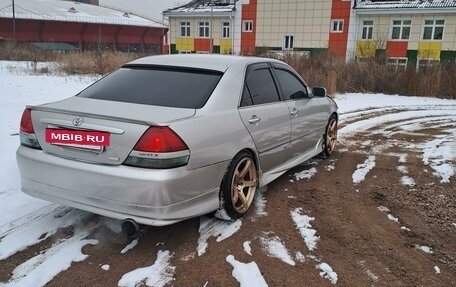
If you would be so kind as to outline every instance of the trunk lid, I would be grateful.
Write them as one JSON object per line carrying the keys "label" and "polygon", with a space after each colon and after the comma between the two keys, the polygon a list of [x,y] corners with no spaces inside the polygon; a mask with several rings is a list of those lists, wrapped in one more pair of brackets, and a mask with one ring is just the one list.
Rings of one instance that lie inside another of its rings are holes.
{"label": "trunk lid", "polygon": [[[59,156],[76,160],[103,164],[118,165],[124,162],[140,138],[149,127],[155,125],[168,125],[173,122],[191,117],[195,114],[195,109],[176,108],[118,102],[77,97],[73,97],[65,100],[53,103],[30,107],[32,111],[32,121],[37,139],[43,151]],[[109,137],[109,145],[105,147],[83,146],[74,144],[66,145],[46,142],[46,129],[57,129],[74,131],[103,132]]]}

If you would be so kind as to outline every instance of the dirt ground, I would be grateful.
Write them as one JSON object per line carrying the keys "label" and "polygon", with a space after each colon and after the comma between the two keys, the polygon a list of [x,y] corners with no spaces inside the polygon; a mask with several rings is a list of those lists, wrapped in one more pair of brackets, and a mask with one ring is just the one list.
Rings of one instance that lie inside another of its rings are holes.
{"label": "dirt ground", "polygon": [[[84,247],[83,252],[90,255],[85,261],[72,264],[71,268],[55,277],[47,286],[116,286],[122,275],[137,268],[153,265],[159,250],[170,250],[173,254],[171,265],[176,267],[173,281],[168,286],[240,286],[232,275],[233,268],[225,259],[230,254],[243,263],[255,261],[269,286],[332,286],[331,282],[321,277],[316,266],[319,262],[327,262],[338,275],[337,286],[456,286],[456,181],[453,176],[449,183],[442,183],[429,166],[424,164],[420,151],[394,143],[405,142],[417,144],[443,132],[446,127],[441,125],[439,129],[423,127],[419,135],[399,132],[390,137],[368,131],[357,134],[338,143],[337,149],[330,159],[321,160],[297,167],[282,176],[268,186],[264,194],[267,216],[256,216],[254,210],[243,219],[240,230],[219,243],[214,237],[209,238],[206,253],[201,256],[195,254],[198,238],[199,219],[195,218],[166,227],[147,227],[140,232],[138,246],[123,255],[119,252],[132,240],[125,235],[116,233],[105,227],[98,228],[90,237],[101,241],[98,245]],[[269,257],[262,247],[259,237],[266,232],[272,232],[281,239],[292,255],[299,250],[306,256],[305,261],[291,266],[276,258]],[[47,248],[56,240],[72,233],[73,229],[69,227],[41,243],[0,262],[0,281],[7,281],[13,269],[20,263]],[[309,251],[290,217],[290,210],[301,206],[304,213],[315,218],[312,225],[319,237],[316,250]],[[369,155],[376,155],[376,165],[359,184],[353,183],[352,176],[358,164],[363,163]],[[415,186],[401,185],[402,172],[397,168],[400,164],[405,157],[409,176],[415,180]],[[294,173],[314,166],[318,171],[311,179],[295,180]],[[252,257],[243,251],[244,241],[251,241]],[[427,253],[418,248],[423,245],[430,247],[432,253]],[[110,264],[109,272],[99,267],[104,264]],[[379,206],[387,207],[389,212],[379,211]],[[399,221],[388,220],[388,213]],[[435,270],[435,265],[440,268],[439,275]]]}

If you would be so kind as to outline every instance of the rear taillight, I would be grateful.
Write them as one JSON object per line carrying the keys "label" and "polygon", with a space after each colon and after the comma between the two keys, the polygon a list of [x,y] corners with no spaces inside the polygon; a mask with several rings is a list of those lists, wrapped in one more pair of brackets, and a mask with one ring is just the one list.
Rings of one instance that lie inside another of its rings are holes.
{"label": "rear taillight", "polygon": [[161,169],[172,168],[183,166],[187,164],[189,159],[190,153],[188,148],[184,141],[172,130],[168,127],[150,127],[142,136],[124,163],[126,165],[138,167]]}
{"label": "rear taillight", "polygon": [[31,111],[30,109],[26,108],[23,113],[22,116],[20,126],[20,141],[21,145],[37,149],[41,149],[41,148],[36,138],[32,122]]}

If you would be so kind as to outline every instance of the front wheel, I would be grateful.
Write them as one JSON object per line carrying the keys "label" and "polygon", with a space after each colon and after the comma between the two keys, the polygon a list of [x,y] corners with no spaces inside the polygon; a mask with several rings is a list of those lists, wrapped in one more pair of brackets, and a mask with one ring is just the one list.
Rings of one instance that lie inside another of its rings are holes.
{"label": "front wheel", "polygon": [[321,154],[321,157],[326,158],[330,157],[335,148],[336,143],[337,139],[337,133],[338,129],[337,124],[337,118],[335,114],[333,114],[329,119],[323,140],[323,150]]}
{"label": "front wheel", "polygon": [[235,220],[243,216],[249,209],[253,201],[258,184],[258,177],[255,162],[251,155],[247,151],[243,151],[236,155],[230,164],[222,181],[220,189],[220,207],[215,215],[220,218],[227,220]]}

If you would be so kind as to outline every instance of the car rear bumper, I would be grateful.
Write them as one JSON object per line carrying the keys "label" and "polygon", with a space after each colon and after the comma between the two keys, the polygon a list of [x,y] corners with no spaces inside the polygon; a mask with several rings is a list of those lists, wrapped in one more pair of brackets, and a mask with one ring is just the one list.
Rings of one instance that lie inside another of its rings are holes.
{"label": "car rear bumper", "polygon": [[21,176],[22,190],[32,196],[106,216],[119,219],[131,218],[140,223],[150,225],[166,225],[213,211],[218,208],[219,202],[218,192],[221,181],[229,162],[223,162],[189,171],[186,167],[163,170],[157,170],[120,166],[100,165],[71,160],[51,155],[39,150],[32,149],[20,146],[17,152],[17,161]]}

